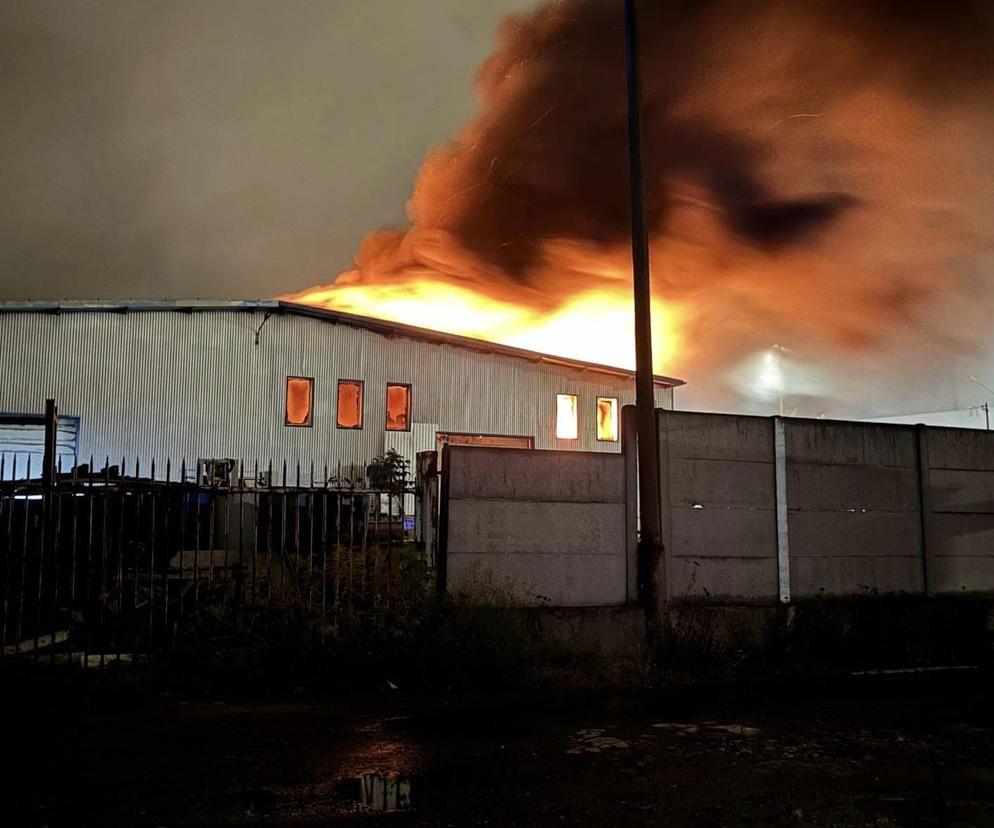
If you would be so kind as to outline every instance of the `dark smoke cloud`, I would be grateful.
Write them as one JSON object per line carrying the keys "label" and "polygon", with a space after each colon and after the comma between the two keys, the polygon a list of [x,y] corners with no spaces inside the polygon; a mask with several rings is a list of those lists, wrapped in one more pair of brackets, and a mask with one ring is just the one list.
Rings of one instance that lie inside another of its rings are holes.
{"label": "dark smoke cloud", "polygon": [[[828,0],[641,2],[647,207],[651,231],[655,294],[684,309],[686,344],[671,371],[694,373],[727,364],[750,349],[782,340],[818,353],[890,348],[921,337],[962,349],[972,347],[968,328],[985,322],[990,279],[982,272],[992,236],[994,163],[994,8],[988,2],[920,2]],[[477,71],[480,113],[452,142],[426,157],[408,208],[410,229],[372,233],[358,253],[351,282],[400,283],[415,275],[471,285],[484,292],[549,307],[586,288],[616,282],[629,272],[625,88],[621,3],[604,0],[563,0],[502,23],[496,51]]]}

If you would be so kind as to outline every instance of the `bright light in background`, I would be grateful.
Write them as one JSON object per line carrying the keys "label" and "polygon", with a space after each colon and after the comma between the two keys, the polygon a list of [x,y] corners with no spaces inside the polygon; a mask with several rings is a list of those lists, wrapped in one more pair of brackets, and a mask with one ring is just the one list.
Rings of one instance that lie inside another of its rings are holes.
{"label": "bright light in background", "polygon": [[790,348],[775,344],[770,348],[755,352],[735,366],[728,374],[729,381],[743,396],[756,402],[771,403],[779,410],[781,402],[790,402],[791,398],[825,395],[830,387],[824,367],[801,362]]}
{"label": "bright light in background", "polygon": [[783,389],[783,374],[781,360],[778,354],[769,351],[762,354],[756,384],[759,390],[772,397],[777,396]]}

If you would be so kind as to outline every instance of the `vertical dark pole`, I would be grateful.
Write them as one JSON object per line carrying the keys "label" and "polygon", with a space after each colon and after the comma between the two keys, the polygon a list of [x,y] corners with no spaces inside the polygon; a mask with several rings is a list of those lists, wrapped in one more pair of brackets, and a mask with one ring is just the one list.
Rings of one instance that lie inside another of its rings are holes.
{"label": "vertical dark pole", "polygon": [[448,551],[447,547],[449,522],[450,462],[450,445],[446,442],[442,448],[442,454],[439,501],[438,536],[436,555],[436,580],[439,599],[444,599],[447,593],[447,577]]}
{"label": "vertical dark pole", "polygon": [[57,435],[58,419],[56,404],[54,399],[47,399],[45,409],[45,419],[43,483],[47,492],[54,485],[56,478]]}
{"label": "vertical dark pole", "polygon": [[653,378],[649,252],[643,191],[640,117],[641,101],[636,0],[625,0],[625,22],[631,215],[636,347],[636,391],[640,519],[641,530],[638,550],[639,564],[639,593],[646,610],[646,617],[651,626],[657,619],[659,594],[666,595],[665,572],[660,565],[663,553],[661,537],[656,423]]}
{"label": "vertical dark pole", "polygon": [[932,464],[929,449],[928,428],[921,424],[914,426],[916,437],[916,463],[918,474],[918,504],[920,519],[919,529],[920,533],[922,584],[922,594],[929,598],[934,597],[934,568],[932,558],[936,544],[934,542],[934,522],[931,471]]}
{"label": "vertical dark pole", "polygon": [[[43,484],[42,531],[38,562],[38,580],[33,659],[37,661],[40,630],[43,620],[44,577],[50,565],[53,569],[56,553],[54,525],[58,506],[56,499],[57,485],[57,469],[56,465],[58,417],[55,399],[47,399],[45,409],[44,453],[42,475]],[[56,611],[55,602],[53,597],[53,622]],[[53,624],[52,634],[54,643],[55,628]]]}

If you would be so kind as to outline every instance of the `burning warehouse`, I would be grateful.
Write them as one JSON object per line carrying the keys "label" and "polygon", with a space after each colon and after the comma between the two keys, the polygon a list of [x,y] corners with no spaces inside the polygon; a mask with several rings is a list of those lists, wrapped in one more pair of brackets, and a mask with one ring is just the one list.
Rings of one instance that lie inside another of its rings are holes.
{"label": "burning warehouse", "polygon": [[[279,301],[228,302],[52,303],[0,303],[0,411],[15,414],[39,413],[47,397],[57,400],[60,418],[59,457],[64,470],[75,464],[156,460],[160,476],[168,460],[173,470],[223,468],[225,461],[244,462],[246,473],[289,465],[350,480],[363,479],[370,461],[393,449],[412,463],[417,452],[435,449],[444,443],[618,452],[621,407],[634,401],[632,372],[379,320]],[[22,474],[30,455],[40,461],[43,433],[41,426],[0,426],[0,449],[10,478],[15,456]],[[656,405],[672,409],[673,390],[681,380],[656,377]]]}

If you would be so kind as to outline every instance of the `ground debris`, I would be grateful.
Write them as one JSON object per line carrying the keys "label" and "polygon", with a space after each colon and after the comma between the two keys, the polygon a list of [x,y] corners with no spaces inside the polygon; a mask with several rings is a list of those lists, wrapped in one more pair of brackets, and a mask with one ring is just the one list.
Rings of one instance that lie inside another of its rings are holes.
{"label": "ground debris", "polygon": [[714,735],[724,733],[731,735],[751,737],[757,736],[760,732],[759,728],[738,724],[722,724],[711,721],[696,723],[661,722],[652,725],[655,729],[671,730],[681,734],[694,734],[701,733]]}
{"label": "ground debris", "polygon": [[585,728],[577,731],[572,740],[572,746],[565,752],[569,754],[600,753],[605,750],[620,749],[626,749],[630,747],[630,742],[614,737],[604,735],[605,728]]}

